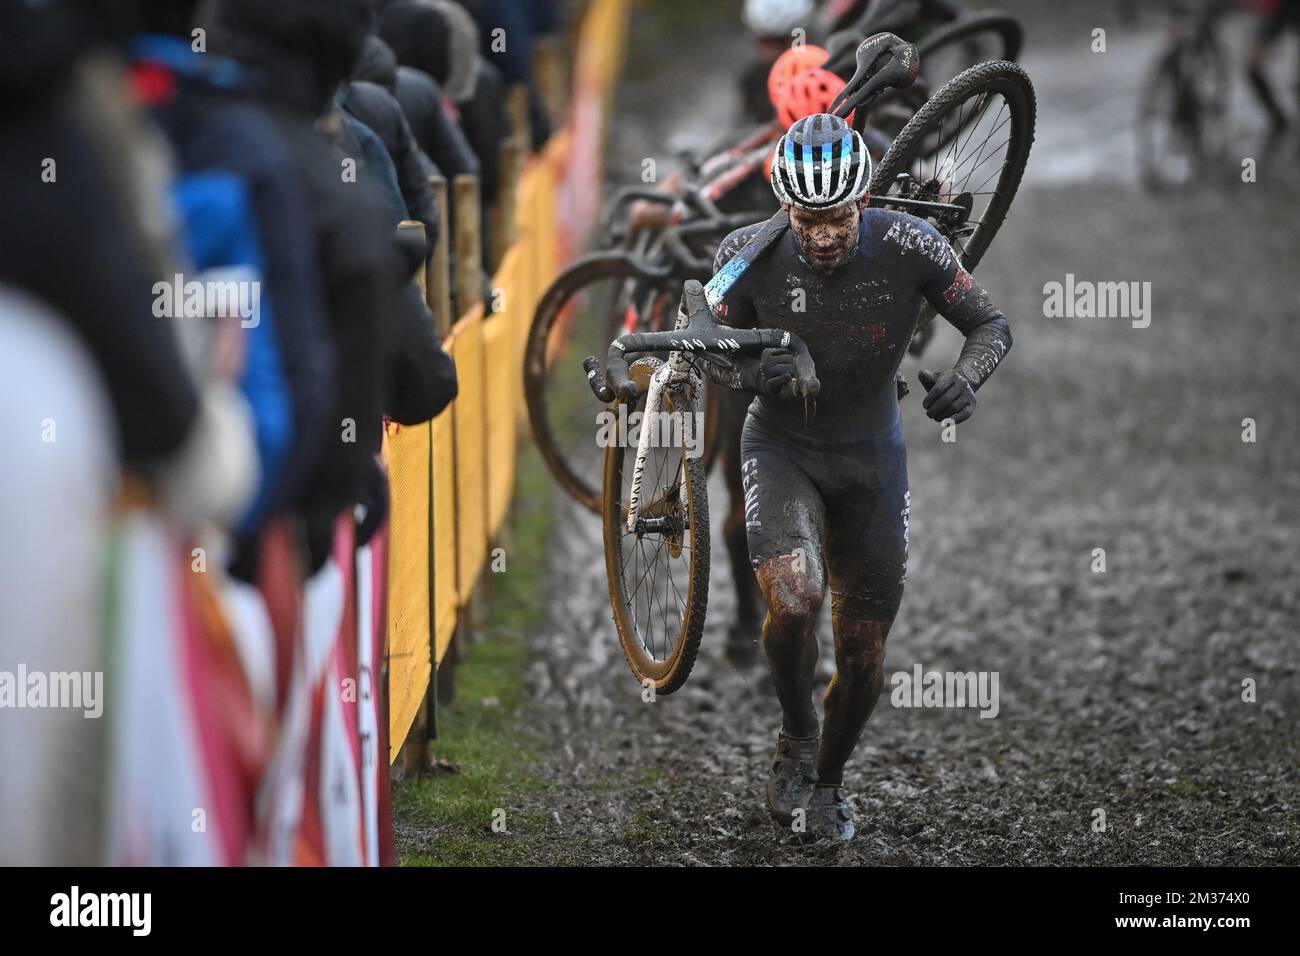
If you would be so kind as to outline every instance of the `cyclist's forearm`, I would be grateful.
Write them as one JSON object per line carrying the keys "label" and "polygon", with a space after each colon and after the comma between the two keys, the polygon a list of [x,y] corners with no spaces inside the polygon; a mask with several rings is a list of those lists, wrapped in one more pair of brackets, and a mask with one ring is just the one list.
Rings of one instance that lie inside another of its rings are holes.
{"label": "cyclist's forearm", "polygon": [[954,368],[976,389],[985,382],[1011,348],[1012,340],[1008,323],[985,289],[963,270],[959,270],[955,279],[938,300],[933,300],[946,320],[967,337]]}
{"label": "cyclist's forearm", "polygon": [[1001,313],[995,314],[969,331],[954,369],[971,383],[972,387],[977,390],[991,375],[1011,348],[1012,339],[1008,323]]}

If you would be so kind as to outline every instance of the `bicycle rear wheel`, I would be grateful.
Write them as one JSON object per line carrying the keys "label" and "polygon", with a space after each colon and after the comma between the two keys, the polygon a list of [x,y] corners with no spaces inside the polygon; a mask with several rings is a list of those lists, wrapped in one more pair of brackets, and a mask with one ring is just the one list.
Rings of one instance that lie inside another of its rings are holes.
{"label": "bicycle rear wheel", "polygon": [[[1034,137],[1036,102],[1032,81],[1020,66],[1004,60],[972,66],[944,85],[906,125],[873,173],[871,192],[876,202],[888,208],[890,196],[951,204],[961,207],[961,212],[943,212],[926,216],[950,242],[964,269],[974,272],[1004,220],[1022,179]],[[927,308],[910,351],[917,355],[928,339],[929,322],[934,313]],[[945,129],[960,128],[960,136],[945,136]]]}
{"label": "bicycle rear wheel", "polygon": [[[692,669],[701,640],[707,607],[710,553],[706,468],[701,457],[692,457],[683,445],[652,447],[642,476],[638,528],[628,531],[627,517],[637,445],[629,439],[606,447],[603,510],[604,549],[611,605],[620,643],[630,667],[639,682],[652,684],[657,694],[669,694],[682,686]],[[628,416],[643,410],[651,374],[662,362],[649,357],[632,363],[629,373],[640,389],[636,403],[626,409]],[[690,414],[696,403],[684,399],[679,409],[665,389],[662,410],[670,415]],[[642,421],[641,427],[656,427]]]}

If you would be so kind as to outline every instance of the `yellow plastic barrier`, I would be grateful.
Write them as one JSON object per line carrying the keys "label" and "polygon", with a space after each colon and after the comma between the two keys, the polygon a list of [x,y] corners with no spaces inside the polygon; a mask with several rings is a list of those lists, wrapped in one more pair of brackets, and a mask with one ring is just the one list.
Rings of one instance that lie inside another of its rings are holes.
{"label": "yellow plastic barrier", "polygon": [[592,169],[599,169],[598,146],[623,50],[631,0],[590,0],[582,25],[574,74],[574,113],[571,126],[555,135],[540,154],[527,161],[517,184],[515,242],[506,252],[492,281],[502,311],[488,312],[477,304],[456,322],[443,345],[456,360],[459,387],[457,400],[429,425],[389,428],[385,441],[392,496],[389,567],[389,675],[390,761],[396,758],[415,719],[434,672],[452,642],[460,616],[487,564],[490,543],[508,514],[515,479],[518,431],[525,418],[522,390],[523,349],[535,307],[542,293],[574,250],[575,235],[585,224],[569,204],[579,197],[588,219],[591,212]]}
{"label": "yellow plastic barrier", "polygon": [[[459,592],[457,570],[456,494],[453,414],[449,410],[432,422],[433,516],[433,593],[434,599],[433,620],[436,660],[441,662],[454,635],[459,607]],[[400,745],[401,740],[395,734],[391,737]]]}
{"label": "yellow plastic barrier", "polygon": [[459,603],[463,607],[469,602],[487,556],[487,466],[486,445],[487,429],[486,384],[484,378],[483,333],[483,312],[481,304],[459,321],[452,331],[449,348],[455,359],[459,385],[458,397],[453,405],[456,503],[458,590]]}
{"label": "yellow plastic barrier", "polygon": [[390,663],[389,702],[390,738],[401,741],[412,725],[432,673],[431,655],[429,565],[431,425],[407,426],[389,425],[385,435],[390,487],[390,545],[387,635]]}
{"label": "yellow plastic barrier", "polygon": [[511,310],[514,297],[522,292],[515,282],[514,266],[516,250],[511,249],[494,279],[498,283],[493,297],[506,304],[506,311],[488,314],[483,322],[484,384],[490,403],[487,408],[485,441],[487,537],[493,538],[505,517],[512,494],[515,466],[516,420],[508,411],[518,406],[518,392],[513,375],[515,343]]}

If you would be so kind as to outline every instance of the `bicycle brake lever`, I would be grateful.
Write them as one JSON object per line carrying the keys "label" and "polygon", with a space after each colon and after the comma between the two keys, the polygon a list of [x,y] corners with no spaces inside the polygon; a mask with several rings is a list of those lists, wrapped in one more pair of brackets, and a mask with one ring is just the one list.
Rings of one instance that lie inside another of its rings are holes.
{"label": "bicycle brake lever", "polygon": [[735,363],[723,356],[717,355],[707,352],[693,352],[689,353],[683,353],[684,358],[692,365],[698,360],[706,361],[718,367],[729,370],[734,370],[736,367]]}

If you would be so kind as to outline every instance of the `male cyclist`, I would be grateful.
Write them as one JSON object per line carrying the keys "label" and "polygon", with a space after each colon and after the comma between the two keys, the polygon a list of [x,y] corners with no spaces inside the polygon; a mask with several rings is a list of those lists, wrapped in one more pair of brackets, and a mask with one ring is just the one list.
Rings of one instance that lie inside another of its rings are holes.
{"label": "male cyclist", "polygon": [[[715,153],[699,167],[700,190],[726,214],[768,214],[776,211],[777,202],[770,187],[771,147],[782,131],[802,117],[827,110],[844,87],[845,81],[823,67],[828,52],[809,43],[781,53],[765,81],[765,90],[778,119],[745,139],[744,145]],[[765,610],[749,562],[743,503],[744,495],[739,457],[741,433],[749,398],[743,394],[726,392],[721,398],[720,437],[720,469],[728,492],[728,506],[723,526],[723,536],[736,590],[736,618],[727,633],[726,654],[733,666],[749,667],[757,657],[755,635]],[[674,211],[665,204],[638,201],[631,206],[630,225],[635,229],[665,229],[671,224]],[[884,133],[867,124],[863,135],[873,158],[881,157],[892,142]],[[680,193],[685,176],[678,170],[665,181],[663,190]]]}
{"label": "male cyclist", "polygon": [[[785,822],[803,809],[807,836],[849,840],[856,830],[842,779],[843,769],[882,691],[885,642],[900,603],[906,566],[909,495],[895,375],[926,300],[967,337],[954,369],[919,373],[930,418],[962,423],[973,413],[976,392],[1012,346],[1008,323],[935,228],[919,218],[867,206],[872,163],[860,136],[833,114],[816,114],[795,122],[777,144],[772,163],[774,190],[792,226],[734,285],[718,318],[732,326],[784,328],[802,337],[810,349],[822,387],[814,406],[792,398],[793,358],[786,349],[774,349],[735,362],[732,370],[704,367],[714,381],[757,393],[745,422],[741,446],[748,550],[768,609],[762,640],[784,716],[766,792],[770,811]],[[825,722],[820,731],[811,693],[817,652],[813,626],[829,582],[837,671],[825,695]],[[715,269],[721,268],[759,228],[758,224],[730,233],[716,254]],[[706,309],[699,286],[688,282],[685,309]]]}

